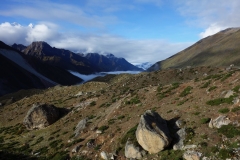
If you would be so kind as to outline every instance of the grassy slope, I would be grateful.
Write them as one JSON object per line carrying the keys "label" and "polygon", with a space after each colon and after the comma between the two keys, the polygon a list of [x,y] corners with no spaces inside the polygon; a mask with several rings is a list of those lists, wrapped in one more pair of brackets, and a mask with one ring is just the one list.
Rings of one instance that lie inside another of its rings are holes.
{"label": "grassy slope", "polygon": [[[206,123],[207,118],[217,117],[220,114],[219,109],[231,109],[237,107],[231,104],[224,103],[220,105],[212,106],[206,104],[207,101],[223,97],[222,92],[234,88],[240,84],[239,77],[240,71],[228,72],[222,69],[207,67],[199,67],[195,68],[185,69],[181,72],[175,69],[130,75],[126,74],[114,76],[101,80],[102,82],[90,82],[76,86],[62,87],[58,86],[25,98],[13,103],[0,108],[0,136],[1,150],[6,154],[16,154],[23,153],[27,156],[31,155],[31,151],[35,153],[40,152],[39,156],[43,157],[47,156],[47,160],[57,156],[63,156],[77,144],[82,145],[78,154],[84,159],[99,159],[100,151],[112,152],[117,151],[117,159],[124,159],[124,147],[126,135],[131,136],[133,128],[139,121],[140,116],[145,110],[150,109],[157,111],[162,117],[170,122],[175,120],[180,119],[186,122],[185,127],[194,129],[195,135],[191,140],[186,142],[186,144],[195,144],[201,146],[197,149],[208,157],[215,156],[220,160],[222,155],[215,155],[216,147],[218,151],[225,152],[220,149],[221,145],[234,146],[238,141],[239,136],[222,141],[222,133],[218,133],[218,129],[209,129]],[[56,106],[71,109],[70,113],[52,125],[45,129],[33,131],[27,131],[21,124],[29,108],[36,102],[48,103]],[[182,152],[174,152],[171,148],[160,153],[151,155],[147,154],[144,159],[158,158],[163,159],[173,159],[182,156]],[[80,120],[87,117],[90,119],[86,129],[77,137],[73,139],[74,128]],[[235,115],[240,111],[223,113],[227,115],[234,121],[239,122],[239,117]],[[78,97],[73,96],[80,91],[88,94]],[[96,128],[105,130],[102,134],[96,134]],[[90,141],[95,143],[91,149],[86,145]],[[84,107],[75,107],[80,103],[89,103]],[[213,77],[207,77],[203,74],[216,75]],[[207,91],[214,86],[217,87],[212,90]],[[186,92],[186,88],[190,88],[190,92]],[[21,152],[22,147],[27,147]],[[180,82],[179,86],[175,84]],[[70,153],[73,157],[75,154]],[[227,156],[229,154],[227,149]],[[236,93],[239,97],[240,94]]]}
{"label": "grassy slope", "polygon": [[240,30],[234,29],[229,29],[222,31],[212,36],[210,36],[199,41],[193,45],[165,60],[158,62],[157,63],[161,69],[170,68],[184,67],[189,66],[228,66],[231,64],[239,65],[238,64],[240,61]]}

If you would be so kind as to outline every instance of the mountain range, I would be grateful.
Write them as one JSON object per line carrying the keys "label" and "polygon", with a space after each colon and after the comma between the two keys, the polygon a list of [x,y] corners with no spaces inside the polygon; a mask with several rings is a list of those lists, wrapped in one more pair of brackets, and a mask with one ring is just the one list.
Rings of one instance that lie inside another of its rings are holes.
{"label": "mountain range", "polygon": [[[99,72],[118,71],[136,70],[141,71],[142,69],[136,67],[128,62],[123,58],[118,58],[111,54],[111,55],[104,56],[96,53],[90,53],[85,55],[81,54],[77,54],[65,49],[59,49],[51,46],[45,42],[39,41],[41,42],[34,42],[28,46],[26,46],[19,44],[13,44],[11,47],[1,42],[0,49],[1,61],[6,62],[0,64],[5,68],[1,70],[1,79],[2,84],[0,86],[1,89],[0,96],[9,93],[22,89],[39,88],[44,88],[52,86],[59,84],[64,85],[71,85],[76,84],[82,82],[82,79],[71,74],[69,71],[77,72],[83,74],[91,74]],[[6,64],[4,63],[9,62]]]}

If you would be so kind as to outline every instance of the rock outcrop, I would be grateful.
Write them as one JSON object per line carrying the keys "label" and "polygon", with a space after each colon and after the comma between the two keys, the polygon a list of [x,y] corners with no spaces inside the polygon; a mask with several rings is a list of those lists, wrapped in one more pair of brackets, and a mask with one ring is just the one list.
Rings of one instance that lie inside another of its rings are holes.
{"label": "rock outcrop", "polygon": [[135,159],[141,159],[142,157],[142,152],[141,152],[139,147],[137,147],[128,140],[125,146],[125,156],[126,158]]}
{"label": "rock outcrop", "polygon": [[60,110],[56,107],[54,105],[42,104],[33,104],[33,107],[28,111],[26,116],[25,117],[23,121],[23,123],[26,127],[26,128],[30,130],[37,129],[41,129],[46,127],[52,124],[57,121],[60,117]]}
{"label": "rock outcrop", "polygon": [[140,121],[138,127],[137,126],[136,137],[138,142],[144,150],[148,151],[150,153],[156,153],[163,150],[166,147],[170,144],[171,140],[171,139],[167,125],[166,121],[164,119],[163,120],[159,114],[153,111],[149,110],[148,110],[141,116]]}
{"label": "rock outcrop", "polygon": [[77,137],[82,130],[86,128],[87,120],[89,119],[86,118],[82,120],[78,123],[74,132],[75,133],[75,137]]}
{"label": "rock outcrop", "polygon": [[222,125],[228,125],[230,122],[231,124],[231,122],[227,116],[220,115],[220,116],[215,119],[211,119],[211,121],[209,123],[209,127],[212,128],[221,128]]}
{"label": "rock outcrop", "polygon": [[186,133],[185,128],[183,128],[177,131],[175,136],[177,140],[176,139],[176,143],[173,145],[173,149],[176,150],[183,150],[184,148],[184,142],[186,135]]}
{"label": "rock outcrop", "polygon": [[200,160],[200,159],[202,155],[200,152],[192,151],[188,150],[190,151],[186,151],[183,155],[183,158],[186,160]]}

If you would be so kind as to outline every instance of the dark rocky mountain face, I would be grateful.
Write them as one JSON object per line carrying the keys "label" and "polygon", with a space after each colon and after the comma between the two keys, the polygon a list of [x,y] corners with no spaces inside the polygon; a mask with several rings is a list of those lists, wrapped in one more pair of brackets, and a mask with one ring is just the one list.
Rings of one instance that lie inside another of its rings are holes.
{"label": "dark rocky mountain face", "polygon": [[7,58],[0,54],[0,61],[1,67],[5,67],[0,70],[0,96],[1,96],[8,93],[15,92],[22,89],[28,89],[35,88],[42,89],[50,86],[45,83],[43,83],[43,81],[36,76],[22,68]]}
{"label": "dark rocky mountain face", "polygon": [[[7,45],[0,41],[0,63],[2,68],[0,71],[0,96],[23,89],[28,89],[35,88],[40,89],[49,87],[57,84],[66,85],[71,85],[79,83],[83,80],[71,74],[67,71],[64,69],[43,62],[36,58],[32,56],[25,55],[21,52]],[[16,56],[21,58],[30,65],[28,66],[33,68],[32,69],[32,70],[40,75],[40,77],[32,72],[31,72],[19,64],[16,63],[12,60],[8,58],[1,54],[1,52],[7,52],[4,54],[9,54],[13,52],[12,56]],[[46,79],[48,79],[57,83],[48,82]],[[47,77],[44,79],[41,77]]]}
{"label": "dark rocky mountain face", "polygon": [[88,53],[85,57],[92,63],[94,63],[97,67],[101,69],[101,71],[141,71],[143,70],[133,65],[127,61],[123,58],[118,58],[111,54],[105,56],[97,53]]}
{"label": "dark rocky mountain face", "polygon": [[27,55],[32,56],[40,60],[45,63],[58,67],[63,69],[68,70],[76,71],[83,74],[88,74],[100,71],[85,58],[79,55],[67,50],[63,49],[59,49],[51,46],[45,42],[34,42],[26,48],[23,52]]}
{"label": "dark rocky mountain face", "polygon": [[158,62],[148,69],[148,71],[152,71],[161,69],[172,68],[180,68],[190,66],[228,66],[232,64],[238,65],[240,62],[240,28],[231,28],[224,30],[216,34],[205,38],[199,41],[193,45],[180,52],[165,60],[161,61]]}
{"label": "dark rocky mountain face", "polygon": [[27,47],[21,44],[18,44],[14,43],[11,47],[17,50],[22,52],[23,50],[27,48]]}

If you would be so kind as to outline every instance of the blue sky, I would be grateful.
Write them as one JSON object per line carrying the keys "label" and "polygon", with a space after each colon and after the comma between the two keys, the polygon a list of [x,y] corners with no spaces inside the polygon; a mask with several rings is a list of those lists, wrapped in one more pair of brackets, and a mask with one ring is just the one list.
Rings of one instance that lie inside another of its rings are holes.
{"label": "blue sky", "polygon": [[134,64],[146,62],[155,62],[167,58],[191,45],[200,39],[218,32],[219,31],[231,27],[240,27],[240,16],[239,12],[240,4],[239,0],[178,0],[70,0],[1,0],[0,11],[0,40],[10,45],[14,43],[28,45],[33,41],[45,41],[55,47],[68,49],[77,52],[86,53],[90,52],[107,53],[111,53],[118,57],[124,57],[130,62]]}

